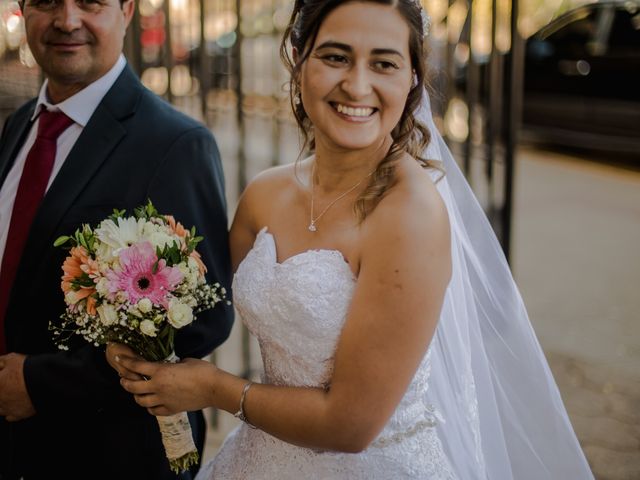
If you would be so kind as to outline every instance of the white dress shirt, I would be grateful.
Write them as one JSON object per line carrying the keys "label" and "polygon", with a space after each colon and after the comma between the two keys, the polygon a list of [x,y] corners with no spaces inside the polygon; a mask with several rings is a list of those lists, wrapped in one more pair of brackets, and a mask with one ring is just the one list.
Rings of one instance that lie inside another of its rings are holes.
{"label": "white dress shirt", "polygon": [[98,105],[126,66],[126,61],[122,53],[115,64],[106,74],[77,93],[63,101],[54,105],[49,102],[47,96],[47,80],[42,84],[32,119],[35,120],[0,190],[0,266],[6,245],[13,207],[19,184],[28,153],[33,145],[37,136],[39,120],[38,116],[42,108],[52,111],[61,111],[75,122],[61,134],[57,140],[56,154],[52,171],[47,187],[47,191],[67,157]]}

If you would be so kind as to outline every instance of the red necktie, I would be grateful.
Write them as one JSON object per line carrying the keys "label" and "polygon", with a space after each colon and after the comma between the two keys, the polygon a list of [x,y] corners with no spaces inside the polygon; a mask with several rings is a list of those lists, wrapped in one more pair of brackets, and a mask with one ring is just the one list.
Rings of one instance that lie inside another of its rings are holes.
{"label": "red necktie", "polygon": [[44,195],[54,163],[56,153],[57,137],[74,122],[62,112],[51,112],[44,110],[40,113],[37,137],[27,156],[19,184],[14,204],[5,248],[0,269],[0,354],[4,354],[6,350],[4,322],[11,290],[33,219]]}

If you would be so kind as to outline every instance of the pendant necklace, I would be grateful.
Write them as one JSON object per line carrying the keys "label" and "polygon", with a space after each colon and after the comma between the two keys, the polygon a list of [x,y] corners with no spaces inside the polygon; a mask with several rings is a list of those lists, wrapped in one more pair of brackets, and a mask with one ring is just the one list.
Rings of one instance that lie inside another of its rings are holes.
{"label": "pendant necklace", "polygon": [[314,183],[315,169],[315,161],[313,164],[311,175],[311,194],[310,217],[310,222],[307,229],[311,232],[316,232],[317,230],[316,224],[319,219],[336,203],[350,193],[356,189],[366,179],[372,175],[375,172],[373,170],[355,184],[341,194],[328,204],[321,212],[321,213],[314,218],[313,216],[314,210],[314,191],[315,187]]}

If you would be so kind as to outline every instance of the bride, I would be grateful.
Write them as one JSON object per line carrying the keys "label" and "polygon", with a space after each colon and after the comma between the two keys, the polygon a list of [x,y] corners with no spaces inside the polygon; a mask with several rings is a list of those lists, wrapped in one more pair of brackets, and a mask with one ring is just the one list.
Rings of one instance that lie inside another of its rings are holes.
{"label": "bride", "polygon": [[[106,354],[111,364],[123,375],[122,386],[155,416],[212,406],[234,414],[245,422],[227,438],[217,456],[199,472],[199,479],[542,479],[593,479],[578,443],[501,251],[481,210],[433,124],[426,92],[423,38],[429,26],[418,0],[358,1],[297,0],[281,50],[291,73],[292,107],[313,155],[305,160],[262,173],[243,193],[230,234],[235,269],[234,301],[243,321],[260,342],[265,371],[260,385],[232,375],[203,360],[187,359],[174,365],[143,362],[124,346],[110,346]],[[288,56],[287,39],[293,48]]]}

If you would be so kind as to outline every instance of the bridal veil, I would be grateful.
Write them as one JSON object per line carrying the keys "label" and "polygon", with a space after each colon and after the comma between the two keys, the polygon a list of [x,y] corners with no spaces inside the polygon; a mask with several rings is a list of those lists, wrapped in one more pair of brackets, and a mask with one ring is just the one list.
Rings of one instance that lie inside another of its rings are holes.
{"label": "bridal veil", "polygon": [[431,141],[422,157],[442,162],[445,172],[437,187],[447,207],[451,225],[453,274],[445,298],[439,323],[431,344],[432,372],[426,402],[435,405],[446,421],[438,425],[438,435],[459,479],[524,480],[585,480],[593,477],[573,430],[555,382],[531,325],[524,305],[498,241],[482,209],[433,121],[429,98],[425,92],[416,117],[431,131]]}

